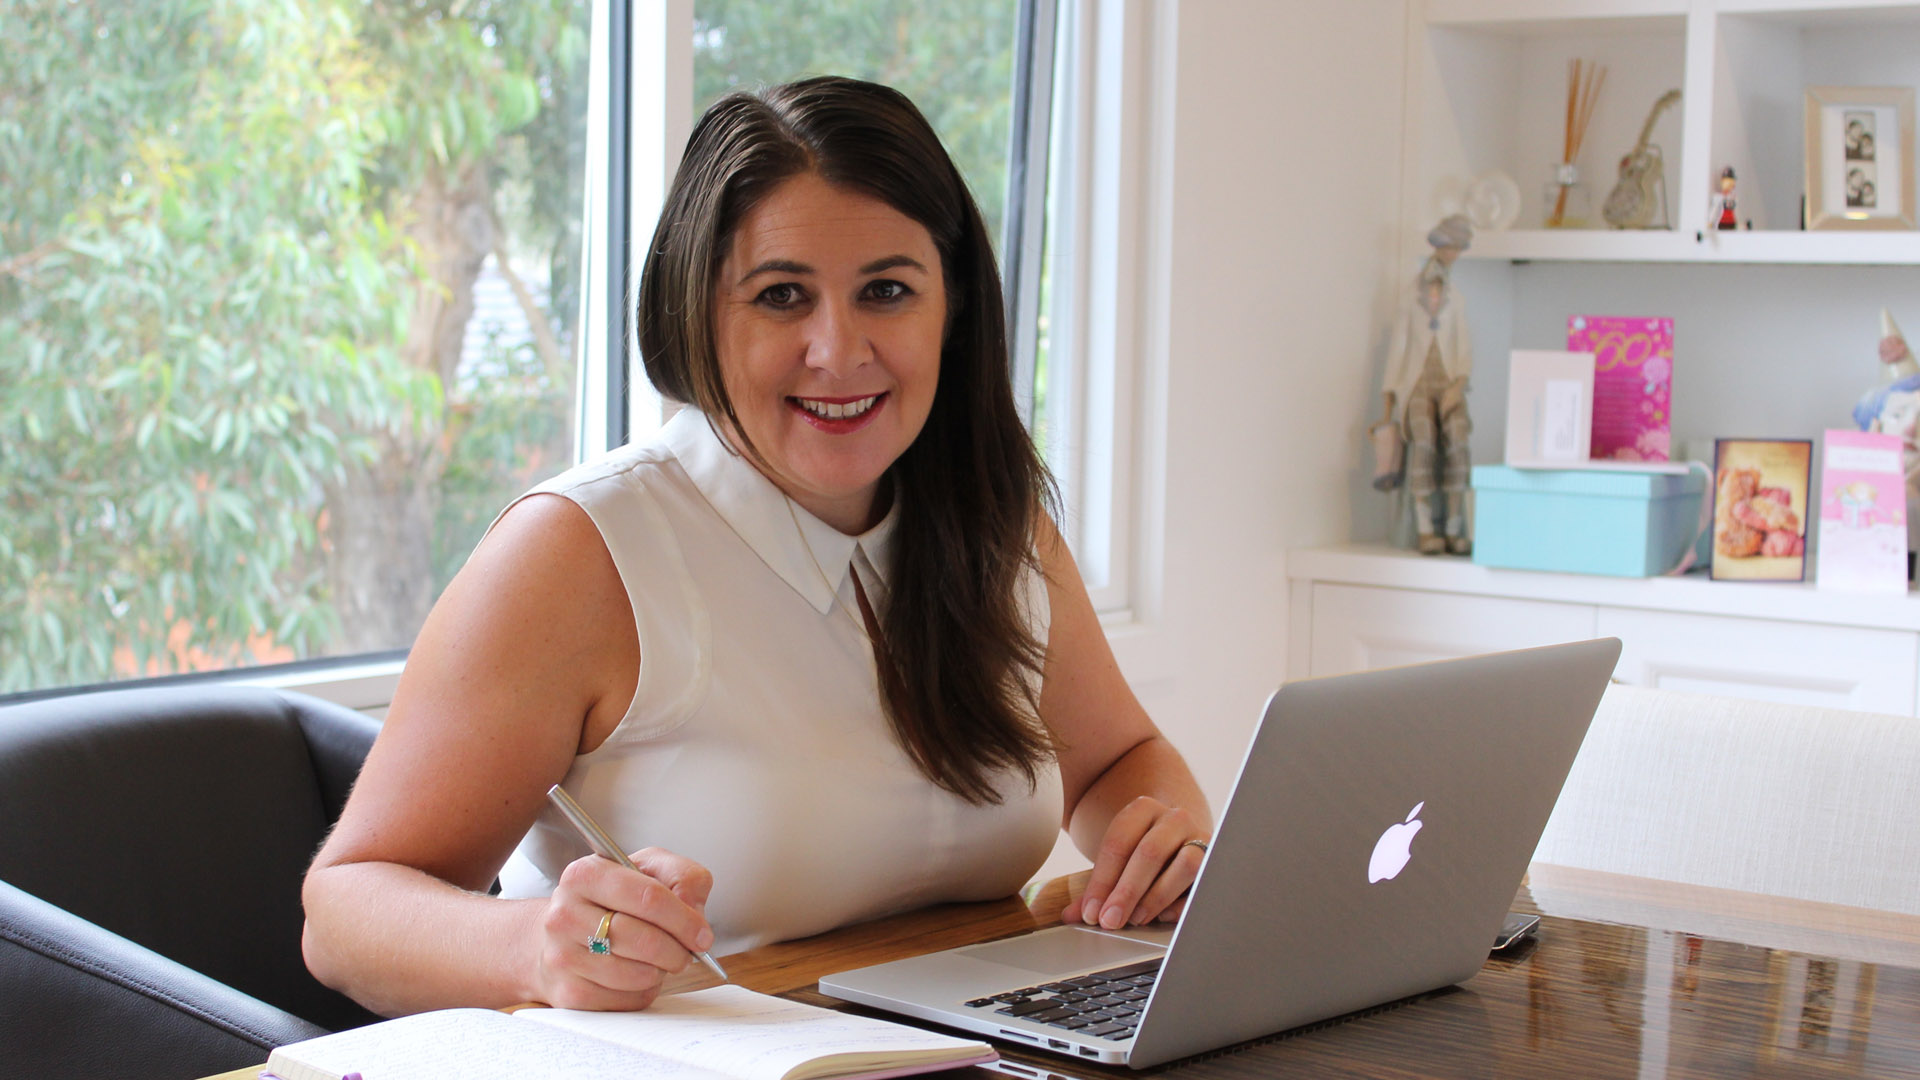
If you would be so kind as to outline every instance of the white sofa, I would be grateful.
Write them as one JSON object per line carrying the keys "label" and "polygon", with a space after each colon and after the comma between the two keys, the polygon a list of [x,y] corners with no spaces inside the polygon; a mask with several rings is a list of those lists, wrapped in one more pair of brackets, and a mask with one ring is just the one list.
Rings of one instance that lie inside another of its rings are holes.
{"label": "white sofa", "polygon": [[1535,862],[1910,914],[1920,912],[1920,719],[1700,695],[1615,684],[1609,687],[1535,854]]}

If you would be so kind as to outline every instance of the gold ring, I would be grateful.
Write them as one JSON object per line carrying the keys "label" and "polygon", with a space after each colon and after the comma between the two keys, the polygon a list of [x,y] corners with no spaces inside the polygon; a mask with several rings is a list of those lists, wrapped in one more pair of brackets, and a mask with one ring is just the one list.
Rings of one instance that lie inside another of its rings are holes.
{"label": "gold ring", "polygon": [[610,931],[615,912],[607,910],[602,917],[593,936],[588,939],[587,946],[593,953],[603,955],[611,953]]}
{"label": "gold ring", "polygon": [[1209,850],[1209,845],[1207,841],[1198,839],[1190,839],[1181,845],[1183,848],[1189,846],[1197,847],[1204,853]]}

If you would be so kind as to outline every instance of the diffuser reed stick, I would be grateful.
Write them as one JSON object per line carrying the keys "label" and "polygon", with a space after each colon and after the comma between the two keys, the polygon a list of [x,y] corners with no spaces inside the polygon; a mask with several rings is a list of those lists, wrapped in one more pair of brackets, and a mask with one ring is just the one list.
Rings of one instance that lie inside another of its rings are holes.
{"label": "diffuser reed stick", "polygon": [[1578,58],[1570,62],[1562,165],[1557,171],[1558,191],[1553,211],[1547,222],[1548,227],[1561,227],[1564,222],[1568,193],[1574,178],[1574,163],[1584,140],[1598,94],[1604,84],[1607,69],[1596,62],[1587,66]]}

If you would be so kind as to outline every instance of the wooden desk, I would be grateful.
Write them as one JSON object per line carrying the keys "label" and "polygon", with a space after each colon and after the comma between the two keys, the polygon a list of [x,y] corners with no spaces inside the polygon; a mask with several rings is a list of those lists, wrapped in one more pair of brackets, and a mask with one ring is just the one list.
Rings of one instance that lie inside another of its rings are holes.
{"label": "wooden desk", "polygon": [[[1153,1074],[1192,1078],[1265,1078],[1279,1075],[1468,1078],[1920,1077],[1920,918],[1535,865],[1514,906],[1544,915],[1539,940],[1511,959],[1495,959],[1464,985],[1373,1012],[1153,1070]],[[936,908],[728,957],[724,963],[741,986],[835,1006],[813,988],[820,977],[834,971],[1051,925],[1085,878],[1078,875],[1050,883],[1021,900]],[[1001,1046],[1008,1061],[1037,1064],[1036,1077],[1117,1077],[1143,1074],[1047,1057],[1016,1045]],[[715,978],[697,967],[675,981],[676,990],[711,985]],[[212,1080],[253,1080],[255,1069],[224,1074]],[[973,1079],[999,1075],[966,1070],[948,1076]]]}

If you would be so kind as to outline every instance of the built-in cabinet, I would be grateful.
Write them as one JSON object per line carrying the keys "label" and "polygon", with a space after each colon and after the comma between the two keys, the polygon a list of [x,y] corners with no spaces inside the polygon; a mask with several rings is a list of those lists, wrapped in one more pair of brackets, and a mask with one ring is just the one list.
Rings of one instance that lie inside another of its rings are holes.
{"label": "built-in cabinet", "polygon": [[1634,685],[1920,716],[1920,599],[1912,595],[1873,597],[1827,592],[1810,585],[1713,582],[1697,577],[1629,579],[1493,569],[1456,557],[1424,557],[1381,545],[1359,544],[1288,552],[1291,621],[1288,678],[1312,677],[1603,636],[1620,637],[1624,648],[1614,677]]}
{"label": "built-in cabinet", "polygon": [[[1479,230],[1453,273],[1472,334],[1474,362],[1469,394],[1475,462],[1501,460],[1510,350],[1565,348],[1567,321],[1573,315],[1667,316],[1674,319],[1673,434],[1676,455],[1722,436],[1817,439],[1824,428],[1848,426],[1853,401],[1879,379],[1880,311],[1887,308],[1920,342],[1920,231],[1801,230],[1807,86],[1920,86],[1920,3],[1813,0],[1412,0],[1409,32],[1400,249],[1405,294],[1426,255],[1429,226],[1489,176],[1504,174],[1517,184],[1521,208],[1512,228]],[[1669,228],[1623,230],[1607,228],[1600,212],[1656,101],[1675,88],[1682,98],[1653,121],[1649,141],[1661,149]],[[1589,197],[1588,228],[1545,228],[1554,170],[1563,152],[1569,64],[1576,60],[1607,69],[1576,165]],[[1738,176],[1736,217],[1754,227],[1729,232],[1707,227],[1718,175],[1730,165]]]}
{"label": "built-in cabinet", "polygon": [[[1877,309],[1892,306],[1920,346],[1920,299],[1920,232],[1801,231],[1805,86],[1920,86],[1920,3],[1802,0],[1411,0],[1400,263],[1412,269],[1427,255],[1426,229],[1480,179],[1497,172],[1517,182],[1522,207],[1512,228],[1480,231],[1454,274],[1474,332],[1474,460],[1500,460],[1509,348],[1561,348],[1570,313],[1670,315],[1676,319],[1674,449],[1718,436],[1817,438],[1821,428],[1844,426],[1852,399],[1876,377]],[[1839,594],[1808,585],[1714,583],[1699,575],[1641,580],[1486,569],[1458,556],[1419,557],[1378,543],[1290,551],[1290,677],[1321,675],[1597,636],[1619,636],[1624,651],[1615,677],[1636,684],[1920,716],[1920,599]],[[1649,139],[1662,150],[1669,229],[1609,230],[1599,215],[1622,153],[1634,144],[1657,98],[1671,88],[1682,98],[1653,122]],[[1553,168],[1561,159],[1569,62],[1605,64],[1608,73],[1577,166],[1589,195],[1589,227],[1545,229]],[[1737,172],[1737,216],[1753,226],[1729,233],[1708,228],[1709,200],[1721,168]],[[1376,493],[1359,490],[1357,521],[1377,520]]]}
{"label": "built-in cabinet", "polygon": [[[1724,436],[1817,439],[1824,428],[1848,426],[1852,404],[1881,374],[1877,352],[1883,308],[1920,335],[1920,231],[1803,230],[1805,99],[1809,85],[1920,87],[1920,3],[1876,0],[1411,0],[1409,9],[1400,242],[1403,296],[1426,255],[1428,227],[1490,177],[1505,175],[1517,185],[1521,210],[1509,229],[1480,229],[1453,274],[1474,342],[1469,398],[1475,462],[1501,460],[1510,350],[1565,348],[1567,319],[1582,314],[1665,316],[1674,318],[1673,447],[1679,455]],[[1575,165],[1588,196],[1587,228],[1544,228],[1565,136],[1570,63],[1606,68]],[[1607,228],[1600,212],[1618,176],[1618,163],[1644,130],[1660,151],[1668,228],[1622,230]],[[1729,232],[1707,227],[1717,177],[1729,165],[1738,176],[1736,217],[1754,227]],[[1355,539],[1379,538],[1380,513],[1358,489]],[[1646,124],[1656,101],[1677,88],[1681,101]]]}

